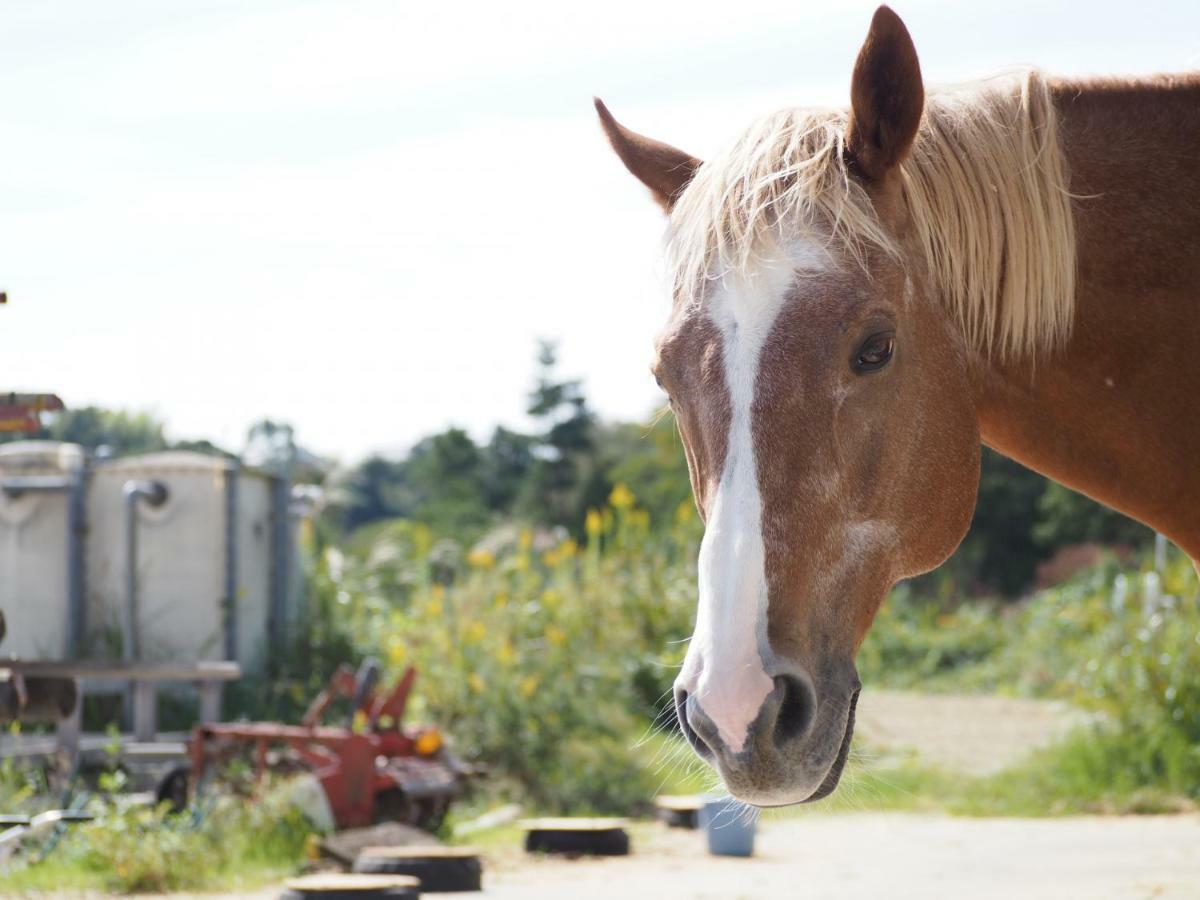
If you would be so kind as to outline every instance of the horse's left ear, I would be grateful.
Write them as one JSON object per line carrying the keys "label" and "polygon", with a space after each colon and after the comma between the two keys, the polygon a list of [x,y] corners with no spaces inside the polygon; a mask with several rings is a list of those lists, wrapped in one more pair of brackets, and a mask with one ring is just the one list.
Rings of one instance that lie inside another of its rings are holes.
{"label": "horse's left ear", "polygon": [[880,6],[875,13],[866,39],[858,55],[853,74],[851,90],[851,113],[845,139],[848,158],[859,172],[869,179],[879,181],[901,162],[911,147],[919,128],[924,102],[923,83],[916,51],[908,31],[899,17],[888,6]]}
{"label": "horse's left ear", "polygon": [[627,169],[650,190],[655,200],[669,213],[678,197],[690,182],[701,162],[679,149],[636,133],[618,123],[601,100],[594,97],[595,106],[602,126],[613,148]]}

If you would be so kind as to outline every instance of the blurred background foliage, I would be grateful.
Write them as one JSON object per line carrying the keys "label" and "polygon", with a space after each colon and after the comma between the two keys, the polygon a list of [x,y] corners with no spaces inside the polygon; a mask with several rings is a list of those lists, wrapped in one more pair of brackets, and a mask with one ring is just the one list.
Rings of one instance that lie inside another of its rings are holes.
{"label": "blurred background foliage", "polygon": [[[696,554],[702,533],[675,424],[666,411],[647,423],[603,423],[591,409],[581,382],[560,376],[553,345],[540,345],[528,406],[530,430],[497,429],[483,442],[454,427],[420,441],[401,457],[378,456],[309,476],[323,481],[325,500],[315,529],[306,530],[306,614],[289,638],[295,644],[265,683],[236,685],[229,706],[251,716],[293,719],[339,664],[377,657],[395,678],[411,663],[420,671],[413,714],[443,726],[461,755],[487,764],[486,799],[517,799],[545,812],[634,811],[665,784],[678,784],[674,758],[689,767],[692,758],[673,731],[670,688],[695,617]],[[1097,713],[1090,730],[1002,781],[979,782],[960,806],[967,811],[1046,812],[1136,806],[1147,791],[1195,800],[1200,794],[1200,687],[1188,675],[1200,670],[1200,620],[1195,573],[1187,559],[1175,558],[1161,574],[1151,570],[1151,531],[987,450],[972,531],[943,568],[895,588],[860,652],[859,665],[866,685],[1066,698]],[[205,441],[170,444],[153,417],[87,408],[49,419],[42,437],[75,441],[119,455],[178,446],[221,453]],[[287,424],[265,420],[250,431],[243,453],[269,465],[306,456]],[[948,798],[953,790],[943,779],[936,792]]]}

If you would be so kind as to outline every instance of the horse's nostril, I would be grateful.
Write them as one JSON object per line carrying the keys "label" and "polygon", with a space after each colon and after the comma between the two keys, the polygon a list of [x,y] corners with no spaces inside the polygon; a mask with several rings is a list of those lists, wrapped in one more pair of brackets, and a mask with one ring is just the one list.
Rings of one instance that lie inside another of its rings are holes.
{"label": "horse's nostril", "polygon": [[782,693],[773,735],[775,743],[779,745],[790,742],[806,734],[814,719],[816,708],[815,696],[807,681],[792,675],[779,675],[774,678],[776,686]]}
{"label": "horse's nostril", "polygon": [[706,740],[697,733],[690,720],[688,711],[689,701],[689,695],[687,691],[681,688],[675,688],[675,707],[680,728],[685,738],[699,756],[705,759],[711,759],[712,750]]}

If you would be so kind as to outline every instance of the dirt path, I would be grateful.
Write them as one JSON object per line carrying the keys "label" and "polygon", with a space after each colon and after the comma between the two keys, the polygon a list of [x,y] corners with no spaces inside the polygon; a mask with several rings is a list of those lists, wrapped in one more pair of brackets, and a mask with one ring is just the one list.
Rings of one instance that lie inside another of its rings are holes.
{"label": "dirt path", "polygon": [[[626,898],[655,900],[801,897],[846,899],[970,897],[974,900],[1088,898],[1092,900],[1200,897],[1200,815],[1149,817],[1084,817],[1057,819],[968,819],[937,815],[856,813],[768,819],[760,824],[755,857],[746,860],[710,857],[701,834],[647,825],[635,825],[633,856],[599,861],[527,857],[515,847],[486,857],[485,896],[503,900],[604,900]],[[991,772],[1015,762],[1036,747],[1048,744],[1083,720],[1080,713],[1062,704],[992,697],[937,696],[867,690],[859,706],[861,735],[876,749],[913,751],[926,761],[977,774]],[[281,889],[277,886],[250,895],[256,900],[273,900]]]}
{"label": "dirt path", "polygon": [[989,774],[1013,764],[1033,750],[1054,742],[1088,718],[1081,711],[1061,702],[992,696],[942,695],[868,689],[861,694],[856,719],[856,734],[875,748],[913,751],[924,761],[971,774]]}
{"label": "dirt path", "polygon": [[760,828],[755,857],[746,860],[707,856],[699,833],[658,831],[642,840],[629,859],[589,861],[536,860],[508,870],[492,867],[484,895],[496,898],[596,900],[612,898],[721,898],[835,898],[849,900],[885,898],[1024,898],[1112,900],[1130,898],[1194,898],[1200,896],[1200,816],[1078,818],[1051,820],[970,819],[902,814],[859,814],[840,816],[816,816],[766,823]]}
{"label": "dirt path", "polygon": [[[763,823],[753,859],[709,857],[701,834],[655,828],[637,830],[632,857],[602,860],[526,859],[514,851],[487,858],[484,894],[438,895],[506,900],[643,900],[771,900],[794,897],[852,900],[962,898],[977,900],[1042,900],[1160,898],[1200,898],[1200,816],[1070,818],[1049,820],[971,819],[904,814],[857,814],[807,817]],[[247,895],[224,895],[274,900],[282,889],[277,886]]]}

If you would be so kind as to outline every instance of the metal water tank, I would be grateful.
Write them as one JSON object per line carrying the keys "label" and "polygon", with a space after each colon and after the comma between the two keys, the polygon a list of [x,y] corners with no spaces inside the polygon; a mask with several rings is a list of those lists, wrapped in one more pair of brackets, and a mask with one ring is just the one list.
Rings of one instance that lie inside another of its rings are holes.
{"label": "metal water tank", "polygon": [[86,475],[86,456],[78,445],[46,441],[28,441],[0,445],[0,606],[6,618],[7,637],[0,651],[3,655],[32,659],[53,659],[72,655],[80,640],[82,626],[82,493]]}
{"label": "metal water tank", "polygon": [[[89,620],[110,642],[105,655],[120,656],[130,596],[128,577],[128,515],[134,516],[135,553],[133,605],[134,657],[143,660],[195,661],[234,658],[250,671],[263,664],[271,582],[272,510],[269,480],[241,469],[235,460],[184,451],[170,451],[109,461],[94,468],[88,494],[89,534],[87,575]],[[127,487],[141,482],[165,486],[165,498],[159,505],[127,501]]]}

